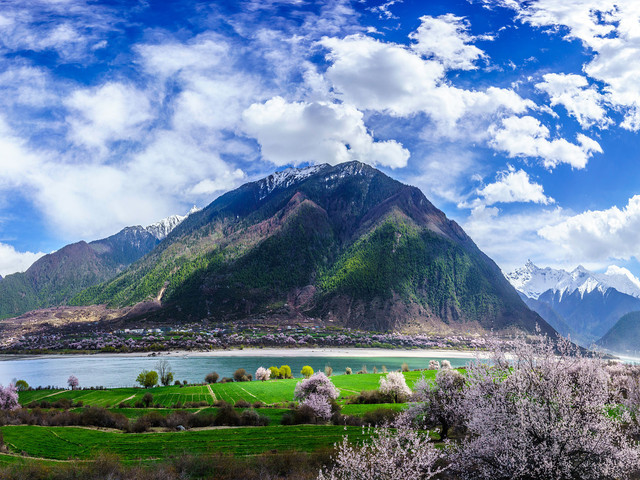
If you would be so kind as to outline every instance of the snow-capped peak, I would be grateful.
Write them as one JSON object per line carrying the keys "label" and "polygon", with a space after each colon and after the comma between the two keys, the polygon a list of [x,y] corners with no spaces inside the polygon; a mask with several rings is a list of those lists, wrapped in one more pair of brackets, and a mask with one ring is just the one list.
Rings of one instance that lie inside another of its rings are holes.
{"label": "snow-capped peak", "polygon": [[300,168],[295,168],[291,167],[279,172],[275,172],[259,182],[260,194],[260,201],[268,195],[274,190],[279,187],[286,188],[297,182],[302,180],[316,173],[321,169],[326,167],[328,165],[324,164],[322,165],[317,165]]}
{"label": "snow-capped peak", "polygon": [[199,208],[194,205],[186,215],[172,215],[161,220],[146,227],[145,230],[155,236],[158,240],[162,240],[174,229],[190,215],[200,210]]}
{"label": "snow-capped peak", "polygon": [[561,295],[570,294],[576,291],[582,296],[595,290],[605,293],[609,288],[614,288],[620,292],[640,298],[640,281],[626,269],[612,265],[605,273],[594,273],[580,265],[570,272],[561,269],[539,268],[529,260],[525,266],[505,275],[507,279],[515,288],[530,298],[537,299],[546,291],[560,292]]}

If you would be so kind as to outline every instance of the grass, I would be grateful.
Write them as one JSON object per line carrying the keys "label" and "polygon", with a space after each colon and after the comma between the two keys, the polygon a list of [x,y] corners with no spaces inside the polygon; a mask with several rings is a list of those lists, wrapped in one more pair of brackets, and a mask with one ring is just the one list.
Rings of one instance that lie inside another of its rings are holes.
{"label": "grass", "polygon": [[[211,393],[206,385],[157,387],[149,389],[135,388],[122,388],[103,390],[39,390],[20,392],[20,401],[24,406],[32,401],[48,400],[52,402],[65,397],[81,402],[85,405],[114,407],[124,401],[132,405],[141,400],[144,394],[148,392],[153,393],[153,402],[169,408],[178,403],[201,402],[212,404],[217,398],[234,404],[239,400],[245,400],[251,403],[260,401],[268,405],[293,401],[295,385],[302,379],[277,380],[211,384]],[[379,379],[386,374],[369,374],[335,375],[329,378],[340,389],[342,398],[360,393],[363,390],[371,390],[379,388]],[[411,388],[423,374],[426,378],[433,378],[436,371],[404,372],[407,383]]]}
{"label": "grass", "polygon": [[132,434],[75,427],[43,427],[27,425],[23,426],[6,426],[1,429],[6,443],[13,453],[25,452],[28,456],[56,460],[89,459],[99,452],[107,452],[115,454],[126,461],[134,461],[142,459],[160,459],[165,457],[184,453],[201,454],[221,452],[242,456],[254,455],[270,451],[304,451],[308,452],[332,446],[347,434],[354,440],[362,439],[365,434],[361,428],[326,425],[312,425],[220,428],[179,432]]}

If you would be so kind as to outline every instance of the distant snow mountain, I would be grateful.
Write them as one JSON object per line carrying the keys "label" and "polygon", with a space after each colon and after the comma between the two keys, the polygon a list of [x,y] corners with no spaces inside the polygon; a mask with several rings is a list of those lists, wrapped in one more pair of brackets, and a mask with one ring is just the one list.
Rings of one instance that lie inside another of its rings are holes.
{"label": "distant snow mountain", "polygon": [[561,269],[541,268],[529,261],[522,267],[504,276],[520,293],[527,305],[539,314],[560,332],[586,344],[593,342],[603,336],[625,313],[640,310],[640,282],[629,270],[615,266],[610,266],[605,273],[596,273],[579,266],[570,272]]}
{"label": "distant snow mountain", "polygon": [[276,172],[259,181],[258,183],[259,189],[259,198],[261,201],[277,188],[285,189],[296,183],[301,181],[307,178],[323,169],[331,167],[327,164],[320,165],[316,165],[303,168],[295,168],[291,167],[279,172]]}
{"label": "distant snow mountain", "polygon": [[197,206],[193,206],[187,215],[172,215],[163,219],[144,228],[148,232],[150,233],[159,240],[163,240],[164,238],[190,215],[200,210]]}

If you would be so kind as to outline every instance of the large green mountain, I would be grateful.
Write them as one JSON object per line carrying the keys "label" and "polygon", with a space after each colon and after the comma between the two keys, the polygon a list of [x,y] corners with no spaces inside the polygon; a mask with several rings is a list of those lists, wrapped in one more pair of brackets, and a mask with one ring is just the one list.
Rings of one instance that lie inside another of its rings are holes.
{"label": "large green mountain", "polygon": [[157,320],[175,321],[207,318],[212,320],[300,318],[313,318],[342,325],[380,330],[473,331],[502,330],[512,327],[532,332],[537,322],[546,333],[554,331],[545,321],[527,308],[492,260],[482,253],[460,227],[431,204],[419,189],[397,182],[375,169],[357,161],[334,166],[325,165],[279,172],[260,181],[249,183],[218,198],[202,211],[192,214],[152,251],[114,279],[83,291],[72,300],[73,305],[105,303],[116,307],[151,301],[163,306],[148,314]]}
{"label": "large green mountain", "polygon": [[83,241],[68,245],[53,253],[43,256],[24,272],[9,275],[0,281],[0,318],[16,316],[31,310],[65,304],[77,293],[88,287],[113,278],[133,262],[152,250],[160,242],[157,237],[142,227],[127,227],[118,233],[106,238],[88,243]]}

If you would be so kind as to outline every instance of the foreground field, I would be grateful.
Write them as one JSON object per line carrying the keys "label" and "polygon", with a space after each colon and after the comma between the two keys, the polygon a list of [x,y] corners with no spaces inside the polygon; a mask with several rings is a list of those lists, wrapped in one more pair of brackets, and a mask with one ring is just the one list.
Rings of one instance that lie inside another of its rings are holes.
{"label": "foreground field", "polygon": [[241,456],[254,455],[270,451],[311,451],[332,446],[346,434],[352,439],[356,440],[362,438],[364,434],[362,428],[325,425],[321,426],[311,425],[260,427],[218,428],[180,432],[133,434],[74,427],[44,427],[28,426],[7,426],[2,428],[5,442],[13,453],[24,453],[31,457],[59,460],[79,459],[84,460],[92,458],[99,452],[106,452],[116,454],[124,461],[153,460],[186,453],[195,454],[209,454],[219,452]]}

